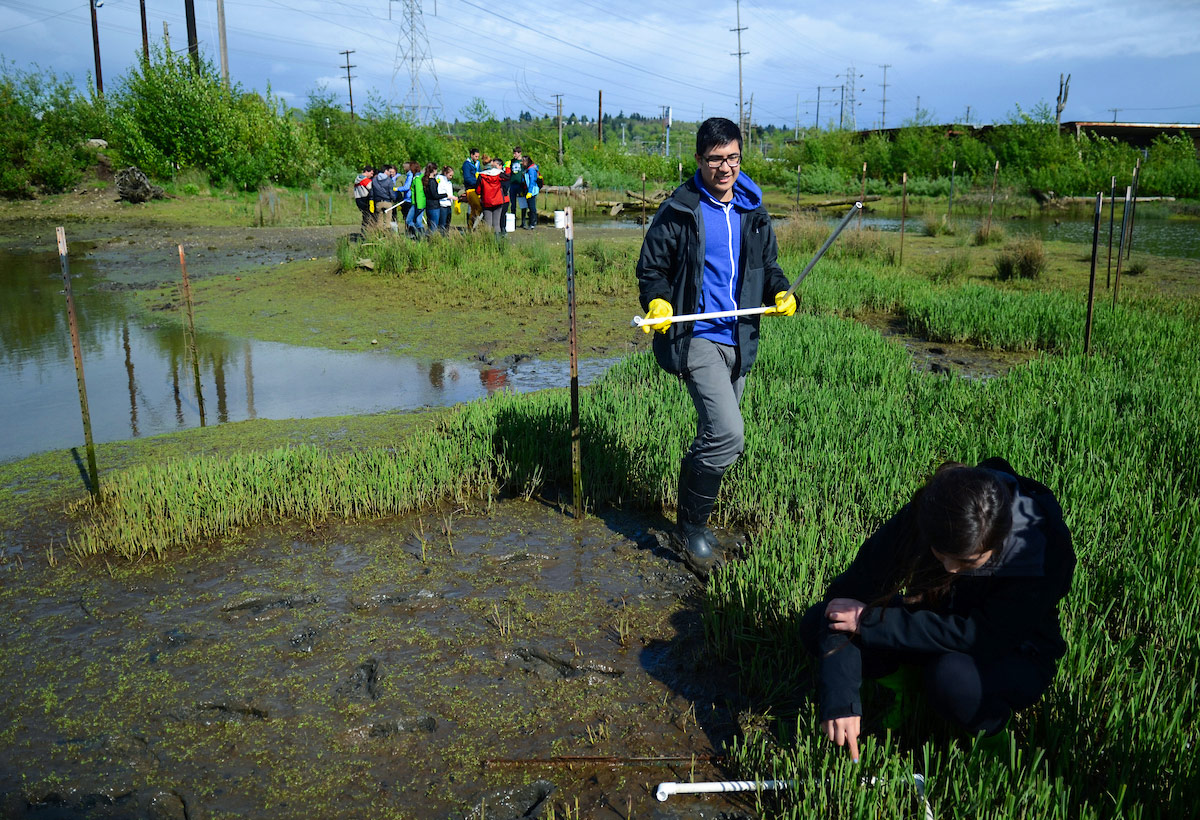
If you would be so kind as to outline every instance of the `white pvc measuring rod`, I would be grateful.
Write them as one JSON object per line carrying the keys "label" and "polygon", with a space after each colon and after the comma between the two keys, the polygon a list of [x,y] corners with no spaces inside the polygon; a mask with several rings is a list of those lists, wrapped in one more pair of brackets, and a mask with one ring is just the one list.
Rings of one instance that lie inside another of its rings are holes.
{"label": "white pvc measuring rod", "polygon": [[727,781],[684,783],[676,782],[665,782],[658,785],[655,794],[658,801],[665,802],[671,794],[699,793],[714,793],[737,792],[782,789],[791,786],[794,781],[778,780],[766,781]]}
{"label": "white pvc measuring rod", "polygon": [[[672,324],[679,322],[703,320],[739,316],[762,314],[774,309],[774,305],[734,310],[694,314],[684,314],[667,317],[653,318],[635,316],[631,322],[631,327],[639,327],[650,324],[658,324],[665,322]],[[800,284],[836,239],[855,214],[863,208],[862,202],[855,202],[821,247],[786,292],[788,296],[792,295]]]}
{"label": "white pvc measuring rod", "polygon": [[661,318],[654,318],[635,316],[631,323],[631,327],[640,327],[644,325],[652,325],[667,321],[671,323],[738,316],[761,314],[774,309],[774,306],[760,306],[758,307],[694,314],[684,314]]}

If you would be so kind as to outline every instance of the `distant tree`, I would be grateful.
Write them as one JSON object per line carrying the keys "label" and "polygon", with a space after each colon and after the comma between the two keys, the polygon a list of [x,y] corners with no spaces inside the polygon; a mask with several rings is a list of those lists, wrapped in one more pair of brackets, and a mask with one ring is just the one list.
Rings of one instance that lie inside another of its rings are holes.
{"label": "distant tree", "polygon": [[480,97],[474,97],[468,104],[461,109],[459,113],[465,122],[488,122],[495,121],[496,117],[489,107],[484,99]]}

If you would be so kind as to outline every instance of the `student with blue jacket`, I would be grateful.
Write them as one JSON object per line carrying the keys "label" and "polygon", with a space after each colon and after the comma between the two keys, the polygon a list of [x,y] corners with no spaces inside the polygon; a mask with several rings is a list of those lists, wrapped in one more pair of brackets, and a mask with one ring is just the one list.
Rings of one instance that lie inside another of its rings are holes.
{"label": "student with blue jacket", "polygon": [[[667,319],[673,315],[773,305],[769,313],[790,316],[796,309],[795,297],[787,293],[790,283],[777,261],[777,242],[759,188],[741,169],[742,135],[737,125],[725,118],[710,118],[701,124],[696,134],[696,174],[673,192],[659,208],[645,236],[637,266],[641,302],[648,318]],[[707,525],[724,474],[737,459],[744,448],[744,426],[739,406],[746,379],[758,351],[759,315],[681,323],[661,322],[644,326],[645,332],[656,331],[652,349],[661,368],[682,378],[695,406],[698,418],[696,436],[681,462],[678,486],[678,517],[669,541],[683,560],[704,577],[718,561],[716,540]]]}

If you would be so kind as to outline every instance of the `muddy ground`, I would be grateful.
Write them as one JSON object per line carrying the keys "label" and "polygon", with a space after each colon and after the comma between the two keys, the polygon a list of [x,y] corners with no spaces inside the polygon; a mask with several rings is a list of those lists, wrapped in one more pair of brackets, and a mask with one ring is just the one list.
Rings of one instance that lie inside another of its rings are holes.
{"label": "muddy ground", "polygon": [[[153,565],[79,564],[60,555],[27,553],[0,566],[0,646],[3,652],[0,787],[3,817],[288,818],[292,817],[503,818],[561,816],[604,818],[754,817],[752,804],[702,796],[655,801],[652,788],[661,780],[722,779],[730,774],[708,762],[736,733],[740,702],[734,675],[705,656],[698,582],[659,543],[661,520],[613,510],[576,523],[548,502],[519,499],[472,509],[444,509],[375,522],[258,529]],[[566,757],[674,757],[674,761],[633,765]]]}

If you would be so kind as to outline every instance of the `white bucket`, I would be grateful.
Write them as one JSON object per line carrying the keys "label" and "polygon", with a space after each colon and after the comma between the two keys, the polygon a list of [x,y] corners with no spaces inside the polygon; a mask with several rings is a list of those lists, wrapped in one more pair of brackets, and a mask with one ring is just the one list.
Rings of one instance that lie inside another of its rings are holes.
{"label": "white bucket", "polygon": [[516,226],[516,215],[510,212],[506,214],[506,232],[515,232]]}
{"label": "white bucket", "polygon": [[561,229],[565,228],[566,220],[566,213],[562,210],[556,210],[554,213],[554,228]]}

